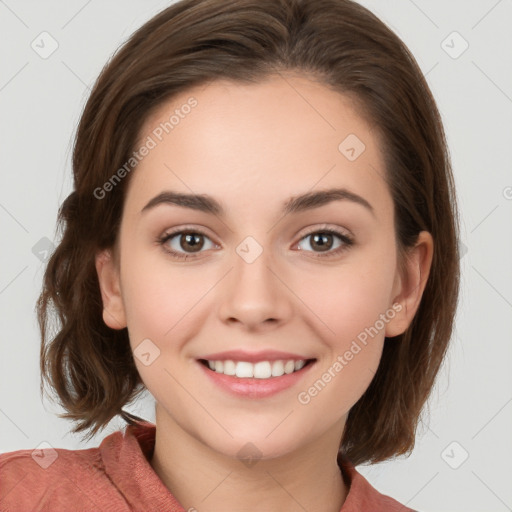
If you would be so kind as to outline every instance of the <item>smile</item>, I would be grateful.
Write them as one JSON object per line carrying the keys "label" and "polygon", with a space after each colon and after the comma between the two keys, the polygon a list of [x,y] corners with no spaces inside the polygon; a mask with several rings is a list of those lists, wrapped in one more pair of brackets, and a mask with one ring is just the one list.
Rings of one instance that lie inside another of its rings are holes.
{"label": "smile", "polygon": [[248,399],[262,399],[271,397],[296,386],[315,368],[316,359],[300,359],[262,360],[253,362],[245,361],[202,359],[198,359],[197,363],[203,374],[214,387],[232,396]]}
{"label": "smile", "polygon": [[220,374],[242,378],[270,379],[287,374],[291,374],[300,370],[308,364],[314,361],[313,359],[305,360],[291,360],[260,361],[253,363],[247,361],[219,360],[200,360],[201,363],[208,366],[210,370]]}

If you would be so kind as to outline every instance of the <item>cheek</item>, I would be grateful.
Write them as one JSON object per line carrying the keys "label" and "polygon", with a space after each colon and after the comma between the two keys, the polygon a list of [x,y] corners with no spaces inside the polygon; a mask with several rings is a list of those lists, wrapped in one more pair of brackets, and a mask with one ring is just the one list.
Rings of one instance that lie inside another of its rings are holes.
{"label": "cheek", "polygon": [[159,253],[160,249],[150,250],[138,250],[135,246],[131,251],[127,247],[122,267],[122,283],[123,297],[131,346],[135,346],[146,338],[153,340],[161,349],[177,351],[199,331],[209,299],[208,293],[219,279],[216,274],[209,274],[198,266],[193,268],[179,265],[167,259],[166,254]]}
{"label": "cheek", "polygon": [[352,407],[365,392],[372,380],[379,366],[385,339],[385,323],[394,317],[394,310],[390,308],[389,299],[393,283],[395,267],[393,250],[368,252],[363,256],[335,269],[330,269],[320,281],[317,276],[311,276],[301,280],[302,295],[307,298],[306,302],[309,309],[314,312],[314,318],[311,322],[311,327],[315,329],[326,350],[326,357],[321,359],[318,370],[310,381],[305,383],[296,400],[313,414],[330,415],[332,422]]}
{"label": "cheek", "polygon": [[184,313],[184,302],[186,302],[187,289],[180,283],[178,274],[170,275],[168,266],[163,265],[152,257],[150,253],[126,247],[125,254],[122,264],[122,272],[121,276],[123,300],[132,346],[140,342],[139,338],[162,339]]}
{"label": "cheek", "polygon": [[373,379],[378,367],[384,343],[380,340],[374,340],[367,347],[357,341],[344,353],[337,355],[334,359],[322,364],[313,378],[305,382],[303,387],[299,390],[296,398],[301,411],[312,417],[321,418],[328,424],[335,422],[348,413],[365,392]]}
{"label": "cheek", "polygon": [[374,266],[348,267],[340,271],[321,288],[313,278],[304,284],[309,307],[314,311],[316,319],[311,324],[324,344],[325,356],[319,362],[319,368],[313,377],[304,383],[297,396],[297,403],[305,407],[304,411],[314,416],[322,417],[331,422],[337,421],[343,414],[347,413],[366,391],[378,369],[385,340],[385,323],[395,316],[388,303],[393,274],[387,266],[388,262],[374,262]]}
{"label": "cheek", "polygon": [[374,325],[381,315],[386,313],[390,306],[389,299],[393,283],[394,269],[390,262],[390,258],[356,262],[358,264],[342,266],[336,269],[329,269],[322,278],[318,275],[302,275],[300,282],[300,296],[304,298],[304,302],[314,314],[318,325],[323,324],[322,332],[327,333],[328,338],[336,341],[340,349],[366,329]]}

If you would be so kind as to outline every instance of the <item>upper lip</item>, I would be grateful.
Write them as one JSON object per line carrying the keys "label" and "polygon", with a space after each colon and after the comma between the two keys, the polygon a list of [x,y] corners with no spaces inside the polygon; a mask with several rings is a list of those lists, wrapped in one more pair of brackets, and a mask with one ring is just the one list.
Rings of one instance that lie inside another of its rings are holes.
{"label": "upper lip", "polygon": [[201,358],[206,360],[215,361],[231,360],[236,361],[256,362],[263,361],[290,360],[303,360],[314,359],[297,354],[280,351],[271,350],[267,350],[256,352],[251,352],[237,349],[239,350],[231,350],[209,354]]}

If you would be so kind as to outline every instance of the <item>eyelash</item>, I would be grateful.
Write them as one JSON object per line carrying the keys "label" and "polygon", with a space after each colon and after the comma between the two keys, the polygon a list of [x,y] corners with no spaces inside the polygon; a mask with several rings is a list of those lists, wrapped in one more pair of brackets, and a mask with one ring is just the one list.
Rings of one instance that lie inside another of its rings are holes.
{"label": "eyelash", "polygon": [[[157,238],[157,241],[164,249],[168,253],[174,258],[182,260],[187,259],[194,259],[199,256],[191,253],[181,253],[168,248],[165,244],[177,235],[188,234],[195,234],[204,236],[210,238],[207,234],[200,230],[195,228],[181,228],[178,230],[164,233],[163,235]],[[316,253],[316,257],[323,258],[335,257],[354,245],[354,239],[346,234],[332,229],[316,229],[305,234],[300,238],[299,242],[311,235],[316,234],[327,234],[337,236],[343,243],[343,245],[334,250],[324,253]],[[313,251],[304,251],[307,252],[315,252]]]}

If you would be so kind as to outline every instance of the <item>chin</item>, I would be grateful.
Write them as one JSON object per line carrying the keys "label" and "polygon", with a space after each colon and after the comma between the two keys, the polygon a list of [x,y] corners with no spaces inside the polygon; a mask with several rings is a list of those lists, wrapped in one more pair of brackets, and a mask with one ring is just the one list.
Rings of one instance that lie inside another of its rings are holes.
{"label": "chin", "polygon": [[280,427],[276,428],[277,423],[274,423],[272,427],[266,428],[262,431],[258,430],[253,427],[245,429],[241,428],[236,431],[230,429],[231,437],[227,434],[211,439],[203,438],[203,442],[222,455],[239,459],[249,467],[257,460],[270,460],[285,456],[300,448],[301,440],[298,433],[293,433],[283,428],[279,433]]}

